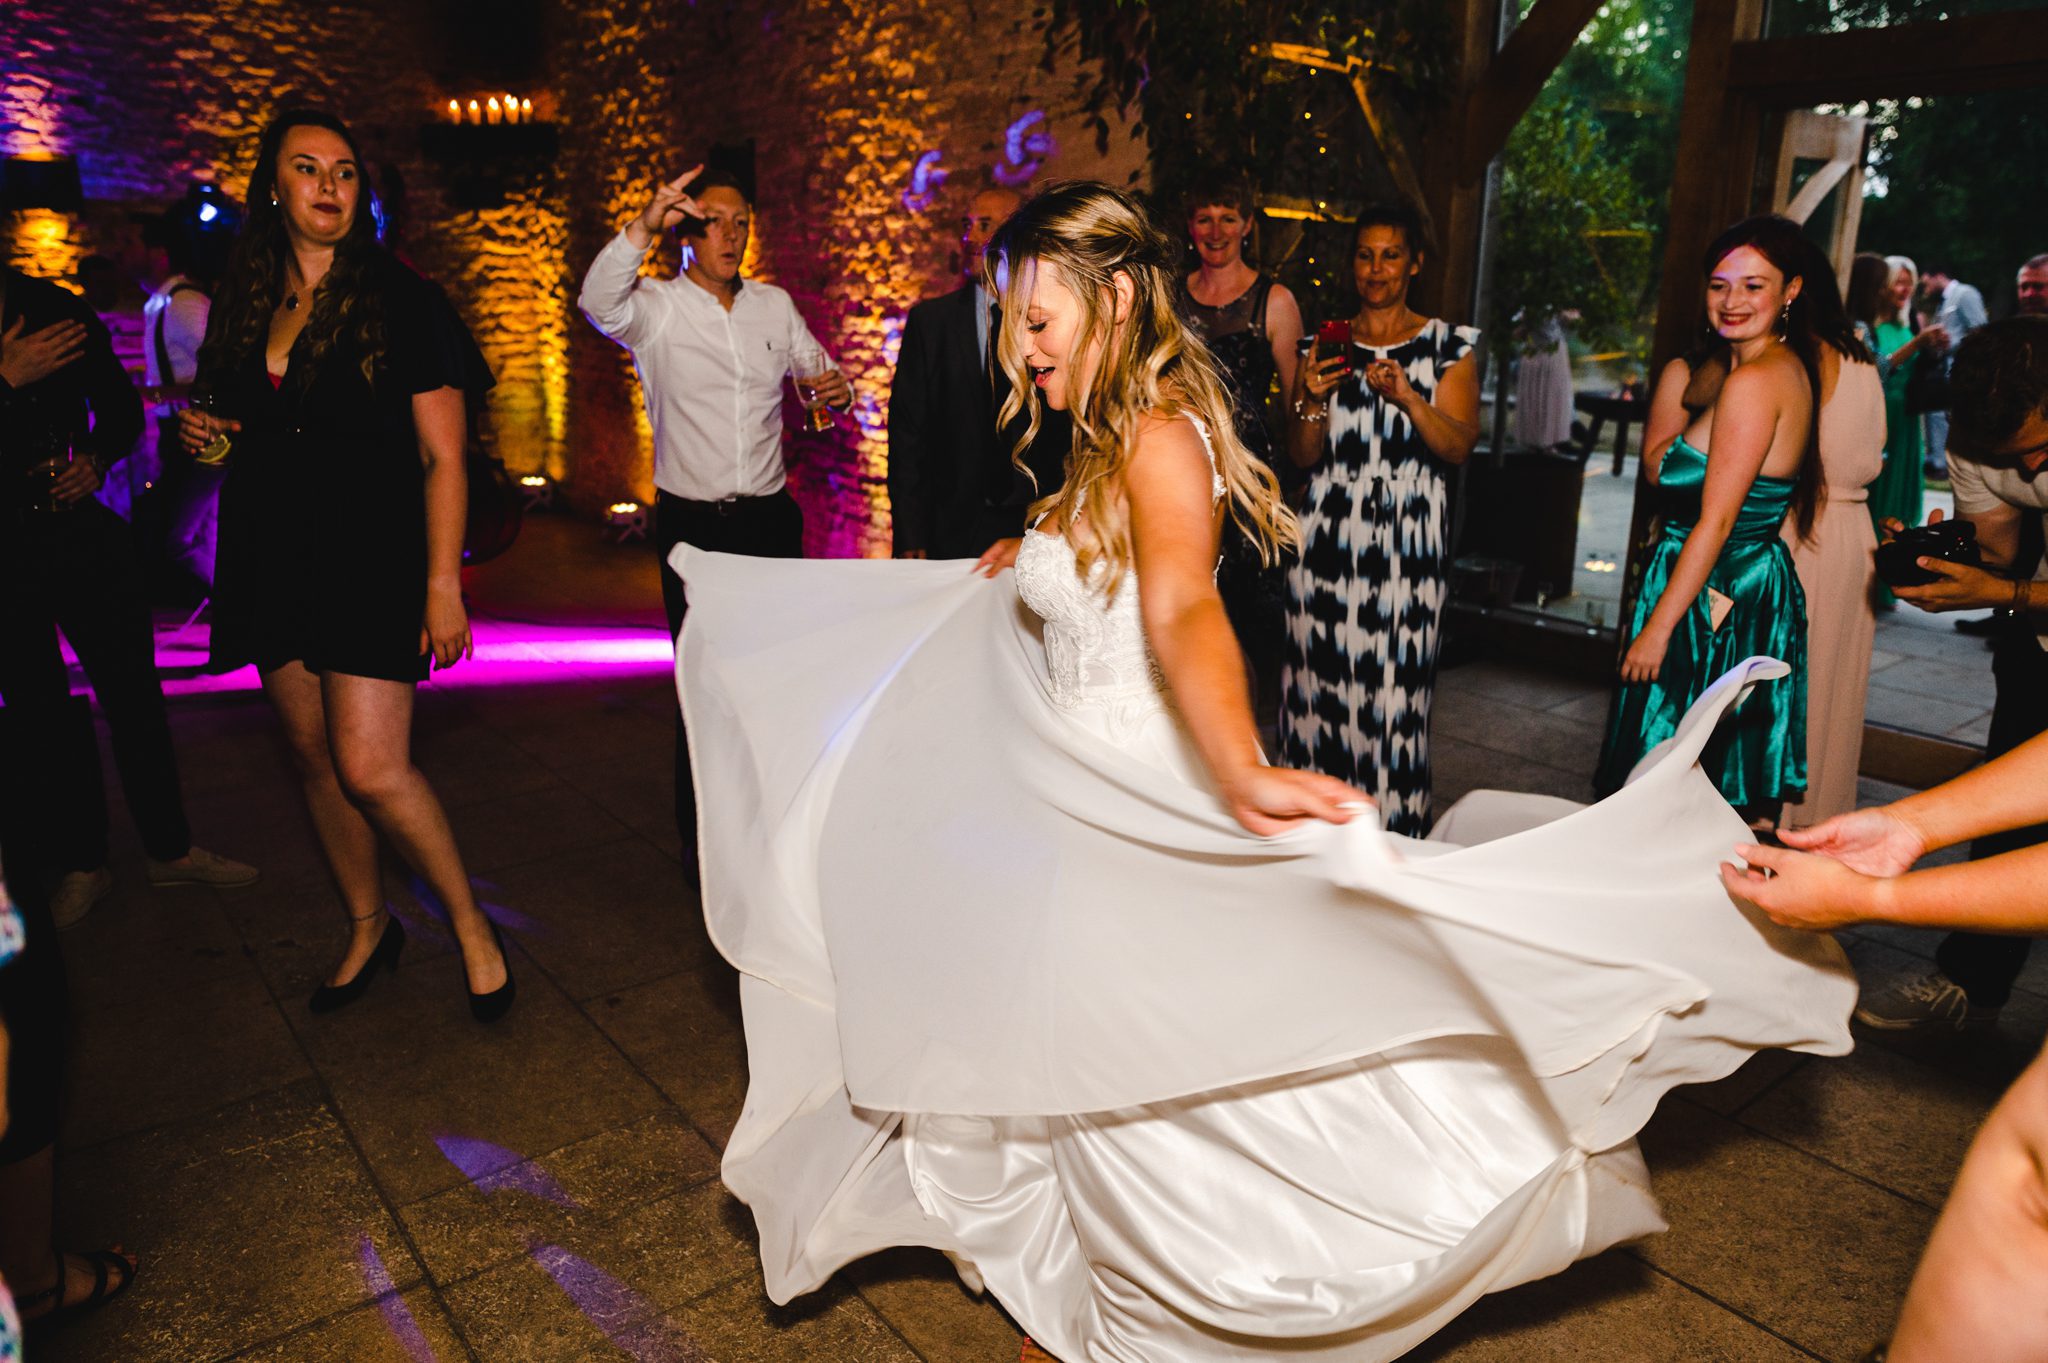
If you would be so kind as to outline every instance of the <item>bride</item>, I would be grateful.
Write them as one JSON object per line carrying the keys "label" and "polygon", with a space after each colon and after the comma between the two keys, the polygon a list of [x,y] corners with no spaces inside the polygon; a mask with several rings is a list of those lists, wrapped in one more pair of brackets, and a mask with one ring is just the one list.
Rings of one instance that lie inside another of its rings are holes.
{"label": "bride", "polygon": [[805,563],[676,551],[692,607],[677,663],[701,790],[705,912],[715,942],[740,971],[751,1084],[722,1172],[757,1217],[767,1291],[778,1302],[817,1288],[849,1260],[901,1243],[938,1247],[1060,1360],[1094,1363],[1397,1358],[1476,1299],[1663,1227],[1633,1137],[1671,1086],[1721,1077],[1762,1046],[1844,1053],[1855,982],[1832,939],[1785,931],[1728,900],[1717,867],[1746,829],[1693,763],[1720,713],[1783,666],[1754,658],[1718,683],[1626,788],[1597,806],[1483,791],[1448,811],[1431,843],[1385,837],[1360,794],[1330,778],[1263,765],[1235,645],[1212,579],[1225,516],[1271,554],[1296,533],[1269,475],[1236,441],[1214,362],[1172,309],[1174,249],[1124,192],[1080,182],[1051,188],[1017,212],[989,248],[987,272],[1003,308],[997,353],[1014,386],[1003,415],[1064,407],[1076,430],[1066,478],[1026,537],[993,547],[974,575],[940,562]]}

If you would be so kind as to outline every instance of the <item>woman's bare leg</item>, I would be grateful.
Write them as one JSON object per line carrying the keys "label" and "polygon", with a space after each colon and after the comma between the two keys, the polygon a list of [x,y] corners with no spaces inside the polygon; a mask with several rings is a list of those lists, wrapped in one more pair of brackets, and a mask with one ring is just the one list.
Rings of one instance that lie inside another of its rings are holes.
{"label": "woman's bare leg", "polygon": [[488,994],[504,983],[508,973],[486,917],[477,906],[444,810],[422,773],[410,761],[410,731],[415,689],[409,684],[329,672],[322,678],[328,740],[342,790],[435,893],[446,908],[462,952],[470,991]]}
{"label": "woman's bare leg", "polygon": [[329,746],[322,680],[295,660],[264,675],[263,685],[283,724],[323,853],[351,920],[352,936],[348,949],[326,982],[339,985],[353,978],[375,949],[384,925],[384,906],[375,830],[341,788]]}
{"label": "woman's bare leg", "polygon": [[2048,1359],[2048,1053],[2023,1073],[1995,1108],[1970,1149],[1914,1277],[1888,1357],[1890,1363],[1950,1363],[1954,1360]]}

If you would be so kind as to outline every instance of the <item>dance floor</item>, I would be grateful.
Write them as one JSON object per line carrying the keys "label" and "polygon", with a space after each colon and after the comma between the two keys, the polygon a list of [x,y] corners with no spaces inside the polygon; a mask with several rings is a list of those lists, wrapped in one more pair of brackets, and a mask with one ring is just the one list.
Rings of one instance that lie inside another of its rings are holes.
{"label": "dance floor", "polygon": [[[1019,1335],[997,1308],[964,1292],[938,1254],[906,1251],[854,1267],[818,1296],[778,1309],[763,1299],[749,1218],[717,1182],[717,1157],[743,1099],[745,1062],[733,976],[707,943],[670,812],[672,698],[651,551],[603,543],[593,527],[538,517],[510,556],[471,575],[481,656],[420,691],[416,754],[444,798],[482,897],[511,945],[520,1001],[504,1024],[484,1030],[467,1017],[461,972],[438,910],[394,867],[389,898],[412,936],[401,967],[349,1009],[316,1019],[304,1001],[337,952],[342,926],[269,715],[249,673],[203,676],[194,637],[162,640],[196,838],[264,869],[247,891],[150,890],[124,810],[115,808],[117,891],[64,937],[76,1017],[73,1100],[61,1140],[59,1223],[66,1245],[125,1244],[143,1258],[133,1291],[31,1349],[34,1363],[655,1363],[1009,1363]],[[1411,1358],[1435,1360],[1852,1360],[1884,1332],[1974,1126],[2048,1030],[2048,967],[2038,956],[1997,1034],[1944,1044],[1866,1043],[1845,1060],[1763,1054],[1731,1079],[1670,1098],[1643,1139],[1671,1232],[1482,1303]],[[1606,699],[1592,688],[1498,663],[1446,671],[1436,714],[1438,791],[1446,799],[1483,784],[1585,797]],[[1888,930],[1846,937],[1867,978],[1926,970],[1931,938]]]}

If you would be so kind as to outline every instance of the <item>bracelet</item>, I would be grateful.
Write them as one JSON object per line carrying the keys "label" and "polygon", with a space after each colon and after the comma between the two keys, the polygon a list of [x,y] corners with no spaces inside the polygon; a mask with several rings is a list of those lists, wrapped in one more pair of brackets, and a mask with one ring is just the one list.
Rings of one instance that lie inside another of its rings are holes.
{"label": "bracelet", "polygon": [[1326,399],[1317,405],[1312,416],[1307,408],[1307,399],[1299,396],[1293,404],[1293,412],[1296,418],[1313,424],[1319,424],[1327,419],[1328,404]]}
{"label": "bracelet", "polygon": [[2024,579],[2015,579],[2014,584],[2014,593],[2012,601],[2008,609],[2016,614],[2026,614],[2031,607],[2030,592],[2031,583]]}

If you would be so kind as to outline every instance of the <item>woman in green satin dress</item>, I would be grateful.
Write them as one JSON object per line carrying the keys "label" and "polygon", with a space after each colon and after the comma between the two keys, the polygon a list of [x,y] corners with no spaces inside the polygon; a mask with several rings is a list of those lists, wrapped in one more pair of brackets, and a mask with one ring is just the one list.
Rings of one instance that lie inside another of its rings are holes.
{"label": "woman in green satin dress", "polygon": [[[1935,361],[1945,332],[1935,326],[1916,334],[1913,330],[1911,304],[1919,286],[1916,267],[1908,257],[1871,257],[1886,271],[1881,288],[1860,290],[1851,305],[1852,315],[1868,326],[1885,392],[1887,431],[1884,468],[1868,490],[1868,508],[1879,539],[1887,537],[1887,519],[1912,527],[1923,520],[1923,424],[1920,415],[1907,411],[1905,391],[1918,364]],[[1894,597],[1881,583],[1875,588],[1880,604],[1889,607]],[[1920,352],[1932,348],[1936,354],[1924,356]]]}
{"label": "woman in green satin dress", "polygon": [[1627,628],[1630,640],[1595,782],[1602,796],[1620,787],[1643,756],[1673,734],[1686,709],[1723,673],[1747,657],[1766,654],[1790,665],[1790,675],[1758,687],[1718,732],[1700,760],[1726,799],[1754,821],[1766,821],[1806,787],[1806,603],[1781,531],[1789,513],[1802,536],[1810,532],[1820,492],[1816,407],[1818,351],[1798,272],[1804,249],[1797,224],[1768,215],[1747,220],[1721,234],[1706,256],[1708,323],[1731,354],[1732,367],[1710,403],[1689,411],[1684,400],[1694,367],[1681,358],[1660,375],[1644,447],[1661,521]]}

